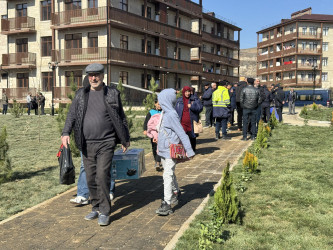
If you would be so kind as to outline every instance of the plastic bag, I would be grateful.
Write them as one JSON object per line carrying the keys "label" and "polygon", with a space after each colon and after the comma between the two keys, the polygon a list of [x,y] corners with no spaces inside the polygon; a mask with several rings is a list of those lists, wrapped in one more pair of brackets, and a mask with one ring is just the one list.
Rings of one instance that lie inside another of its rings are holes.
{"label": "plastic bag", "polygon": [[59,163],[60,169],[60,184],[61,184],[69,185],[75,183],[75,168],[72,161],[72,157],[69,145],[68,144],[66,149],[62,144],[57,155]]}

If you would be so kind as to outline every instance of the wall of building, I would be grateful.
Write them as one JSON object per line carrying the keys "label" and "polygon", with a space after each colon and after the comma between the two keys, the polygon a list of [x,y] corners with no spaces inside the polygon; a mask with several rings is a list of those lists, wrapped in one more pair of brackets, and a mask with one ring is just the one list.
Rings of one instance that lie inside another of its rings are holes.
{"label": "wall of building", "polygon": [[327,51],[323,51],[322,57],[327,57],[328,59],[327,66],[323,66],[322,69],[323,74],[325,72],[327,73],[328,77],[327,81],[323,81],[322,83],[322,87],[325,88],[333,88],[333,24],[323,24],[323,28],[326,27],[328,27],[329,28],[327,36],[324,36],[323,34],[323,42],[327,42],[328,44],[328,49]]}

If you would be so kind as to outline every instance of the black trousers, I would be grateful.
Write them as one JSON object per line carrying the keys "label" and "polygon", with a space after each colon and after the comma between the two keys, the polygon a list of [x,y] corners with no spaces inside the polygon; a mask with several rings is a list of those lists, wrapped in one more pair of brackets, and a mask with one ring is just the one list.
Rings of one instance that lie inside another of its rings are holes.
{"label": "black trousers", "polygon": [[282,122],[282,111],[283,107],[282,106],[280,107],[276,107],[276,111],[279,117],[279,122]]}
{"label": "black trousers", "polygon": [[157,153],[157,143],[153,142],[153,139],[151,139],[152,150],[155,162],[159,162],[159,163],[161,162],[161,158]]}
{"label": "black trousers", "polygon": [[191,146],[194,152],[195,150],[196,152],[196,137],[191,137],[191,132],[187,132],[186,134],[188,135],[191,145]]}
{"label": "black trousers", "polygon": [[208,126],[213,126],[214,121],[213,118],[213,107],[211,106],[205,106],[205,111],[206,109],[205,116],[205,125]]}
{"label": "black trousers", "polygon": [[243,125],[242,127],[243,115],[243,109],[240,104],[240,102],[236,102],[237,116],[237,121],[238,129],[242,129]]}
{"label": "black trousers", "polygon": [[268,106],[262,106],[262,112],[263,120],[266,124],[269,120],[270,118],[271,113],[270,115],[270,107]]}
{"label": "black trousers", "polygon": [[257,129],[256,130],[256,125],[257,109],[244,109],[243,112],[243,123],[244,127],[243,132],[243,137],[246,138],[247,136],[247,129],[246,129],[249,122],[251,125],[251,137],[256,137],[256,133]]}
{"label": "black trousers", "polygon": [[114,155],[115,141],[105,141],[101,142],[87,143],[86,147],[83,151],[83,159],[90,196],[93,211],[98,211],[104,215],[109,215],[111,212],[111,203],[109,194],[110,192],[111,177],[111,173],[110,173],[113,155]]}
{"label": "black trousers", "polygon": [[229,122],[233,127],[234,123],[234,110],[236,109],[232,108],[229,110],[231,110],[231,114],[229,118],[228,119]]}

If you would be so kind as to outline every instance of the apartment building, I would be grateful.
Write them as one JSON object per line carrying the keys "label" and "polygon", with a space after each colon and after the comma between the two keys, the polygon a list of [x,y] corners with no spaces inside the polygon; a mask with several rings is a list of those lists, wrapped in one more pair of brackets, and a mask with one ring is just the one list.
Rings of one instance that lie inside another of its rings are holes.
{"label": "apartment building", "polygon": [[[66,96],[70,91],[70,80],[73,76],[78,87],[82,86],[85,67],[91,63],[100,63],[104,65],[106,74],[105,82],[118,82],[120,78],[123,83],[137,87],[147,89],[152,76],[161,88],[180,88],[186,85],[194,84],[200,89],[203,81],[209,81],[217,79],[215,75],[220,75],[221,80],[230,76],[234,80],[237,76],[237,59],[232,66],[231,70],[230,60],[219,64],[215,60],[213,65],[215,78],[205,76],[202,70],[206,68],[205,60],[209,62],[211,58],[203,58],[201,52],[204,34],[202,30],[205,20],[204,16],[211,18],[212,26],[216,26],[214,32],[209,34],[211,43],[216,45],[216,53],[222,53],[222,43],[226,45],[227,51],[233,47],[235,51],[239,51],[239,41],[233,41],[235,31],[241,31],[238,27],[228,24],[202,12],[202,0],[197,3],[186,0],[108,0],[43,0],[39,1],[25,0],[9,0],[0,2],[1,28],[0,43],[1,55],[1,68],[0,88],[4,89],[11,100],[16,99],[21,102],[25,102],[25,97],[28,92],[34,93],[41,91],[46,97],[48,107],[53,95],[54,103],[63,103],[69,101]],[[195,61],[191,55],[193,48],[199,52]]]}
{"label": "apartment building", "polygon": [[303,10],[292,13],[290,19],[282,19],[281,23],[264,29],[257,32],[257,37],[258,41],[257,46],[258,53],[257,60],[257,74],[263,82],[269,85],[275,83],[281,83],[284,87],[305,88],[333,88],[333,15],[312,14],[312,9],[308,8]]}

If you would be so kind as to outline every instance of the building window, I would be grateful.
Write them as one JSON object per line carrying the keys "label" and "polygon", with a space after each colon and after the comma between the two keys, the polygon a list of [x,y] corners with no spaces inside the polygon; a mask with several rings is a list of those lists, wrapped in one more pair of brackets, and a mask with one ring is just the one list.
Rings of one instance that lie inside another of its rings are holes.
{"label": "building window", "polygon": [[295,28],[291,27],[290,28],[290,33],[293,33],[293,29]]}
{"label": "building window", "polygon": [[151,42],[152,41],[147,41],[147,53],[151,54],[152,49]]}
{"label": "building window", "polygon": [[311,71],[311,73],[308,73],[308,80],[309,80],[313,81],[314,79],[314,75]]}
{"label": "building window", "polygon": [[[75,10],[80,10],[81,8],[81,0],[65,0],[65,9],[66,11]],[[76,15],[80,13],[75,13]]]}
{"label": "building window", "polygon": [[127,86],[128,82],[128,72],[122,71],[120,71],[119,74],[119,80],[121,80],[122,84],[126,84]]}
{"label": "building window", "polygon": [[204,24],[203,23],[202,30],[203,31],[205,32],[206,30],[206,25]]}
{"label": "building window", "polygon": [[29,73],[17,73],[17,87],[20,88],[28,88],[29,86]]}
{"label": "building window", "polygon": [[39,2],[41,3],[41,20],[43,21],[47,20],[51,20],[51,0],[47,0]]}
{"label": "building window", "polygon": [[301,74],[301,80],[304,81],[306,77],[306,75],[303,71]]}
{"label": "building window", "polygon": [[66,34],[65,37],[66,49],[71,49],[82,48],[82,35],[81,33],[78,33],[74,34]]}
{"label": "building window", "polygon": [[215,53],[215,49],[212,45],[211,47],[211,53],[214,54]]}
{"label": "building window", "polygon": [[310,27],[310,35],[317,35],[317,27]]}
{"label": "building window", "polygon": [[8,20],[8,15],[1,15],[1,19]]}
{"label": "building window", "polygon": [[52,72],[42,72],[42,91],[51,91],[52,89],[53,80],[53,76]]}
{"label": "building window", "polygon": [[290,79],[294,78],[293,77],[293,74],[292,73],[288,73],[289,80]]}
{"label": "building window", "polygon": [[301,64],[303,67],[306,63],[306,60],[307,59],[303,58],[301,60]]}
{"label": "building window", "polygon": [[323,51],[328,51],[328,42],[323,42]]}
{"label": "building window", "polygon": [[120,0],[120,9],[126,11],[128,11],[128,0]]}
{"label": "building window", "polygon": [[73,82],[76,86],[81,87],[82,85],[82,71],[80,70],[76,70],[78,71],[65,71],[65,83],[67,87],[70,86],[71,86],[71,81],[73,81]]}
{"label": "building window", "polygon": [[206,52],[206,45],[204,43],[202,46],[202,51],[205,52]]}
{"label": "building window", "polygon": [[125,49],[128,50],[128,36],[124,35],[120,35],[120,47],[121,49]]}
{"label": "building window", "polygon": [[328,35],[329,27],[324,27],[323,30],[323,35],[326,36]]}
{"label": "building window", "polygon": [[16,52],[19,53],[24,52],[28,52],[28,38],[22,38],[20,39],[16,39]]}
{"label": "building window", "polygon": [[88,8],[98,8],[98,0],[88,0]]}
{"label": "building window", "polygon": [[322,72],[322,81],[328,81],[328,73],[326,72]]}
{"label": "building window", "polygon": [[47,56],[51,56],[52,48],[52,37],[41,37],[41,55],[42,57]]}
{"label": "building window", "polygon": [[16,7],[16,17],[26,17],[27,15],[27,4],[25,3],[21,4],[17,4]]}
{"label": "building window", "polygon": [[303,27],[302,30],[302,34],[305,35],[306,35],[307,31],[307,27]]}
{"label": "building window", "polygon": [[98,32],[89,32],[88,35],[88,47],[91,48],[97,48],[98,46]]}
{"label": "building window", "polygon": [[302,50],[305,50],[306,48],[306,42],[302,42]]}
{"label": "building window", "polygon": [[147,7],[147,18],[151,19],[151,7]]}
{"label": "building window", "polygon": [[181,60],[181,48],[178,48],[178,58],[176,59]]}
{"label": "building window", "polygon": [[322,64],[323,66],[327,66],[328,64],[328,59],[329,58],[326,57],[322,58]]}

